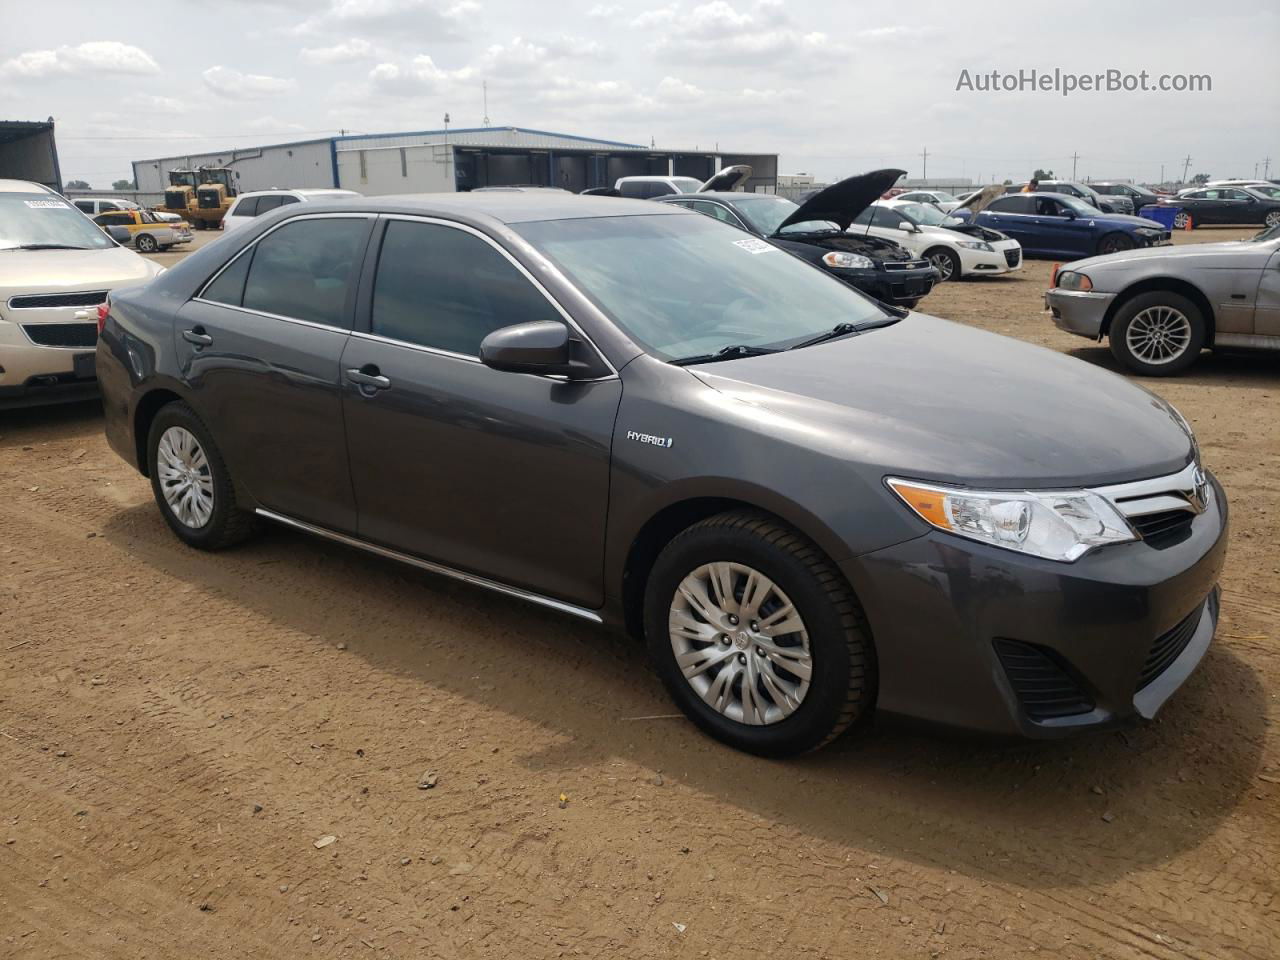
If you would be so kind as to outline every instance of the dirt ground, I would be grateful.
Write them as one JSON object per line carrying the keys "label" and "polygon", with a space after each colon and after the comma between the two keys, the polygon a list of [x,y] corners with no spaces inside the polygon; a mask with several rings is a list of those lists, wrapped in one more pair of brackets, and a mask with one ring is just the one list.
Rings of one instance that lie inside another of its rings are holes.
{"label": "dirt ground", "polygon": [[[1212,356],[1179,380],[1144,382],[1187,414],[1234,507],[1221,627],[1203,666],[1152,725],[1058,744],[997,745],[882,725],[813,756],[782,763],[739,755],[701,736],[674,712],[637,647],[567,618],[283,530],[216,556],[185,549],[165,528],[146,483],[107,450],[95,404],[0,413],[0,958],[236,958],[871,957],[1278,958],[1280,940],[1280,358]],[[922,304],[929,312],[1032,341],[1111,369],[1108,350],[1057,332],[1040,308],[1050,264],[1033,262],[1016,277],[946,285]],[[1235,238],[1239,231],[1198,231],[1180,243]]]}

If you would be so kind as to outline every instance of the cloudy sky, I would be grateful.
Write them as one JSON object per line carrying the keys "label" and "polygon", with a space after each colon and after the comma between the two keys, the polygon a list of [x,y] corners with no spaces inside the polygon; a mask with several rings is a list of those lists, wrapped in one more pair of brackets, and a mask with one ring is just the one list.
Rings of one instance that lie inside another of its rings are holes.
{"label": "cloudy sky", "polygon": [[[56,118],[64,179],[82,178],[99,187],[130,174],[131,159],[305,138],[337,131],[376,132],[437,128],[447,111],[455,127],[482,125],[482,82],[487,81],[490,122],[669,146],[778,151],[783,172],[807,171],[828,179],[891,164],[920,176],[927,147],[929,176],[1023,179],[1037,166],[1069,176],[1075,153],[1078,177],[1132,177],[1147,181],[1178,175],[1189,153],[1192,173],[1247,177],[1269,155],[1271,176],[1280,176],[1280,7],[1272,0],[1238,0],[1215,9],[1199,0],[1165,0],[1157,5],[1082,0],[1068,6],[917,1],[909,5],[819,0],[596,0],[550,4],[512,0],[223,0],[217,3],[62,0],[35,17],[21,0],[0,0],[0,120]],[[1209,92],[985,92],[956,89],[961,75],[1048,71],[1210,75]]]}

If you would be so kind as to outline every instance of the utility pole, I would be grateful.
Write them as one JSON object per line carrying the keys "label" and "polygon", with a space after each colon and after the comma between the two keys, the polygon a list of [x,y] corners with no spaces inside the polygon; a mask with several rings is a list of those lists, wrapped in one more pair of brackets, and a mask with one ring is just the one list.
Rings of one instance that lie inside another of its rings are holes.
{"label": "utility pole", "polygon": [[1077,162],[1079,158],[1078,152],[1073,152],[1072,157],[1073,162],[1072,175],[1072,180],[1075,181],[1076,179],[1077,166]]}
{"label": "utility pole", "polygon": [[1184,173],[1180,182],[1184,184],[1187,182],[1187,176],[1189,171],[1189,167],[1192,159],[1189,154],[1185,157],[1184,166]]}
{"label": "utility pole", "polygon": [[484,109],[482,125],[485,127],[490,127],[490,120],[487,107],[487,80],[482,81],[483,99]]}
{"label": "utility pole", "polygon": [[927,162],[928,152],[926,146],[922,151],[922,158],[923,164],[922,179],[927,183],[928,179],[927,174]]}
{"label": "utility pole", "polygon": [[1160,185],[1163,185],[1165,181],[1165,164],[1162,162],[1160,166]]}
{"label": "utility pole", "polygon": [[1263,163],[1264,167],[1263,178],[1268,180],[1269,176],[1269,166],[1271,158],[1269,156],[1264,159]]}

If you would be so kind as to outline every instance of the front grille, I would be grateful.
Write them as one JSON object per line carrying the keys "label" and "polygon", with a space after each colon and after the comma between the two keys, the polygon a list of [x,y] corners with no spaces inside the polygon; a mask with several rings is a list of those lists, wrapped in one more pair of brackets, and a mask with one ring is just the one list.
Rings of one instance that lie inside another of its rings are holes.
{"label": "front grille", "polygon": [[197,195],[198,197],[198,206],[202,209],[211,209],[220,207],[220,196],[217,191],[207,190],[200,190]]}
{"label": "front grille", "polygon": [[1176,626],[1158,638],[1154,643],[1141,671],[1137,688],[1141,690],[1160,676],[1178,657],[1185,649],[1197,630],[1205,605],[1201,605]]}
{"label": "front grille", "polygon": [[183,191],[166,191],[165,196],[165,206],[174,209],[185,209],[187,205],[186,196]]}
{"label": "front grille", "polygon": [[43,346],[75,348],[92,348],[96,344],[98,332],[96,322],[25,324],[22,329],[32,343]]}
{"label": "front grille", "polygon": [[1190,525],[1194,516],[1190,511],[1178,509],[1129,518],[1129,522],[1140,535],[1147,541],[1178,532]]}
{"label": "front grille", "polygon": [[1017,267],[1021,258],[1021,249],[1010,249],[1005,251],[1004,252],[1006,262],[1009,267]]}
{"label": "front grille", "polygon": [[994,641],[994,647],[1012,687],[1028,717],[1036,722],[1088,713],[1096,707],[1094,701],[1072,676],[1066,665],[1054,651],[1021,641],[1000,638]]}
{"label": "front grille", "polygon": [[896,271],[922,269],[929,267],[929,262],[922,260],[907,260],[905,261],[882,261],[885,270],[890,271]]}
{"label": "front grille", "polygon": [[70,293],[53,293],[15,296],[10,298],[9,306],[14,309],[27,309],[95,306],[106,301],[107,291],[86,291]]}

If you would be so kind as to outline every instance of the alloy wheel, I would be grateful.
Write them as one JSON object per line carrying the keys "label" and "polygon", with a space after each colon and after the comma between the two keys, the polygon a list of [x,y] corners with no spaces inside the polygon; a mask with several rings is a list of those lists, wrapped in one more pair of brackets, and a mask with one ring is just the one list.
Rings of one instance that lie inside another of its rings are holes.
{"label": "alloy wheel", "polygon": [[669,637],[679,670],[702,700],[724,717],[748,725],[767,725],[783,721],[799,708],[809,689],[813,668],[809,636],[799,612],[784,592],[764,573],[739,563],[722,561],[700,565],[681,581],[669,607]]}
{"label": "alloy wheel", "polygon": [[952,278],[953,270],[952,257],[946,253],[935,253],[928,258],[928,262],[939,271],[942,283]]}
{"label": "alloy wheel", "polygon": [[1159,365],[1170,363],[1185,353],[1192,339],[1192,326],[1187,316],[1180,311],[1168,306],[1151,306],[1137,313],[1130,322],[1125,333],[1126,345],[1133,356],[1148,364]]}
{"label": "alloy wheel", "polygon": [[1184,211],[1180,211],[1175,215],[1174,222],[1174,226],[1178,229],[1185,229],[1189,221],[1189,215]]}
{"label": "alloy wheel", "polygon": [[166,503],[173,514],[183,525],[193,529],[204,527],[210,520],[214,507],[214,485],[208,459],[197,438],[185,427],[173,426],[164,431],[157,446],[157,469],[160,488]]}
{"label": "alloy wheel", "polygon": [[1270,227],[1280,224],[1280,210],[1272,210],[1265,216],[1265,224]]}

